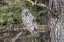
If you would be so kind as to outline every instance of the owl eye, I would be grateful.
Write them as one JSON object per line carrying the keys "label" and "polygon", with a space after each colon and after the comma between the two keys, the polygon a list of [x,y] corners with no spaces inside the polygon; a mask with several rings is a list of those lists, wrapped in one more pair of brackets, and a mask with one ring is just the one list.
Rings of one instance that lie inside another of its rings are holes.
{"label": "owl eye", "polygon": [[28,13],[28,12],[26,12],[25,14],[27,17]]}
{"label": "owl eye", "polygon": [[27,14],[29,13],[27,12],[26,12]]}

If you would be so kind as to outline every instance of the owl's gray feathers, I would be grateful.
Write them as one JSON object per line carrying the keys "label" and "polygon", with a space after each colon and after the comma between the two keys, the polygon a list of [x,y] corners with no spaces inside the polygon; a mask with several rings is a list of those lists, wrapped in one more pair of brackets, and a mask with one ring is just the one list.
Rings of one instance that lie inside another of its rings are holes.
{"label": "owl's gray feathers", "polygon": [[37,33],[37,29],[38,29],[36,21],[34,17],[33,15],[32,17],[32,15],[28,9],[24,9],[21,14],[22,17],[22,21],[24,26],[23,27],[29,31],[29,33],[30,31],[32,35],[33,33],[33,35]]}

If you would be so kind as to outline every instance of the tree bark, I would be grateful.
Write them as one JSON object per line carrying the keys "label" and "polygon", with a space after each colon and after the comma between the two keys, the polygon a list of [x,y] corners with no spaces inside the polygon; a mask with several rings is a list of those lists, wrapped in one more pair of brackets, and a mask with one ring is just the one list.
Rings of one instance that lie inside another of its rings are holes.
{"label": "tree bark", "polygon": [[[48,16],[49,14],[49,18],[48,25],[50,32],[50,42],[64,42],[64,0],[49,0],[49,8],[54,11],[54,12],[58,14],[58,16],[56,17],[52,15],[54,13],[50,12],[49,12]],[[58,17],[58,18],[57,19],[57,17]]]}

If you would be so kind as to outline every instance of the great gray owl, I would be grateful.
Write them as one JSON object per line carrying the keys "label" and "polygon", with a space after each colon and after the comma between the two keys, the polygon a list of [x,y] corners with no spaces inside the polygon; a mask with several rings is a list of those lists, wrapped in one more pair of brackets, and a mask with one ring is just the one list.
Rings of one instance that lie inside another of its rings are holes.
{"label": "great gray owl", "polygon": [[38,30],[37,24],[35,19],[32,15],[28,9],[24,9],[21,14],[22,18],[22,21],[24,26],[23,27],[29,31],[29,33],[30,31],[32,35],[37,34],[37,28]]}

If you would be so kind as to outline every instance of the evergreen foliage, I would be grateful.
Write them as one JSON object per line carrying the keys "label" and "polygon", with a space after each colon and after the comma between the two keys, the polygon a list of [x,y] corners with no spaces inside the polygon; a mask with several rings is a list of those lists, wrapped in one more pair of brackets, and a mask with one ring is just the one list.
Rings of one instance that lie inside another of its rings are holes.
{"label": "evergreen foliage", "polygon": [[[23,27],[21,26],[21,15],[20,16],[21,12],[23,10],[23,8],[25,8],[25,6],[24,3],[17,0],[14,3],[11,2],[11,3],[8,4],[8,6],[2,6],[2,7],[0,7],[0,26],[4,27],[3,26],[6,26],[9,27],[10,25],[11,27],[13,26],[13,27]],[[13,25],[11,26],[11,25]]]}
{"label": "evergreen foliage", "polygon": [[48,11],[39,7],[34,6],[30,6],[32,5],[28,3],[23,1],[24,0],[20,1],[22,0],[17,0],[13,3],[14,2],[9,2],[9,4],[5,6],[0,7],[0,27],[7,26],[5,27],[10,27],[11,25],[11,28],[18,27],[22,27],[21,24],[22,24],[21,15],[21,11],[25,8],[31,9],[30,10],[30,11],[32,14],[36,19],[39,25],[40,24],[46,24],[44,20],[40,18],[42,17],[41,16],[40,17],[41,13],[46,14],[47,12]]}

